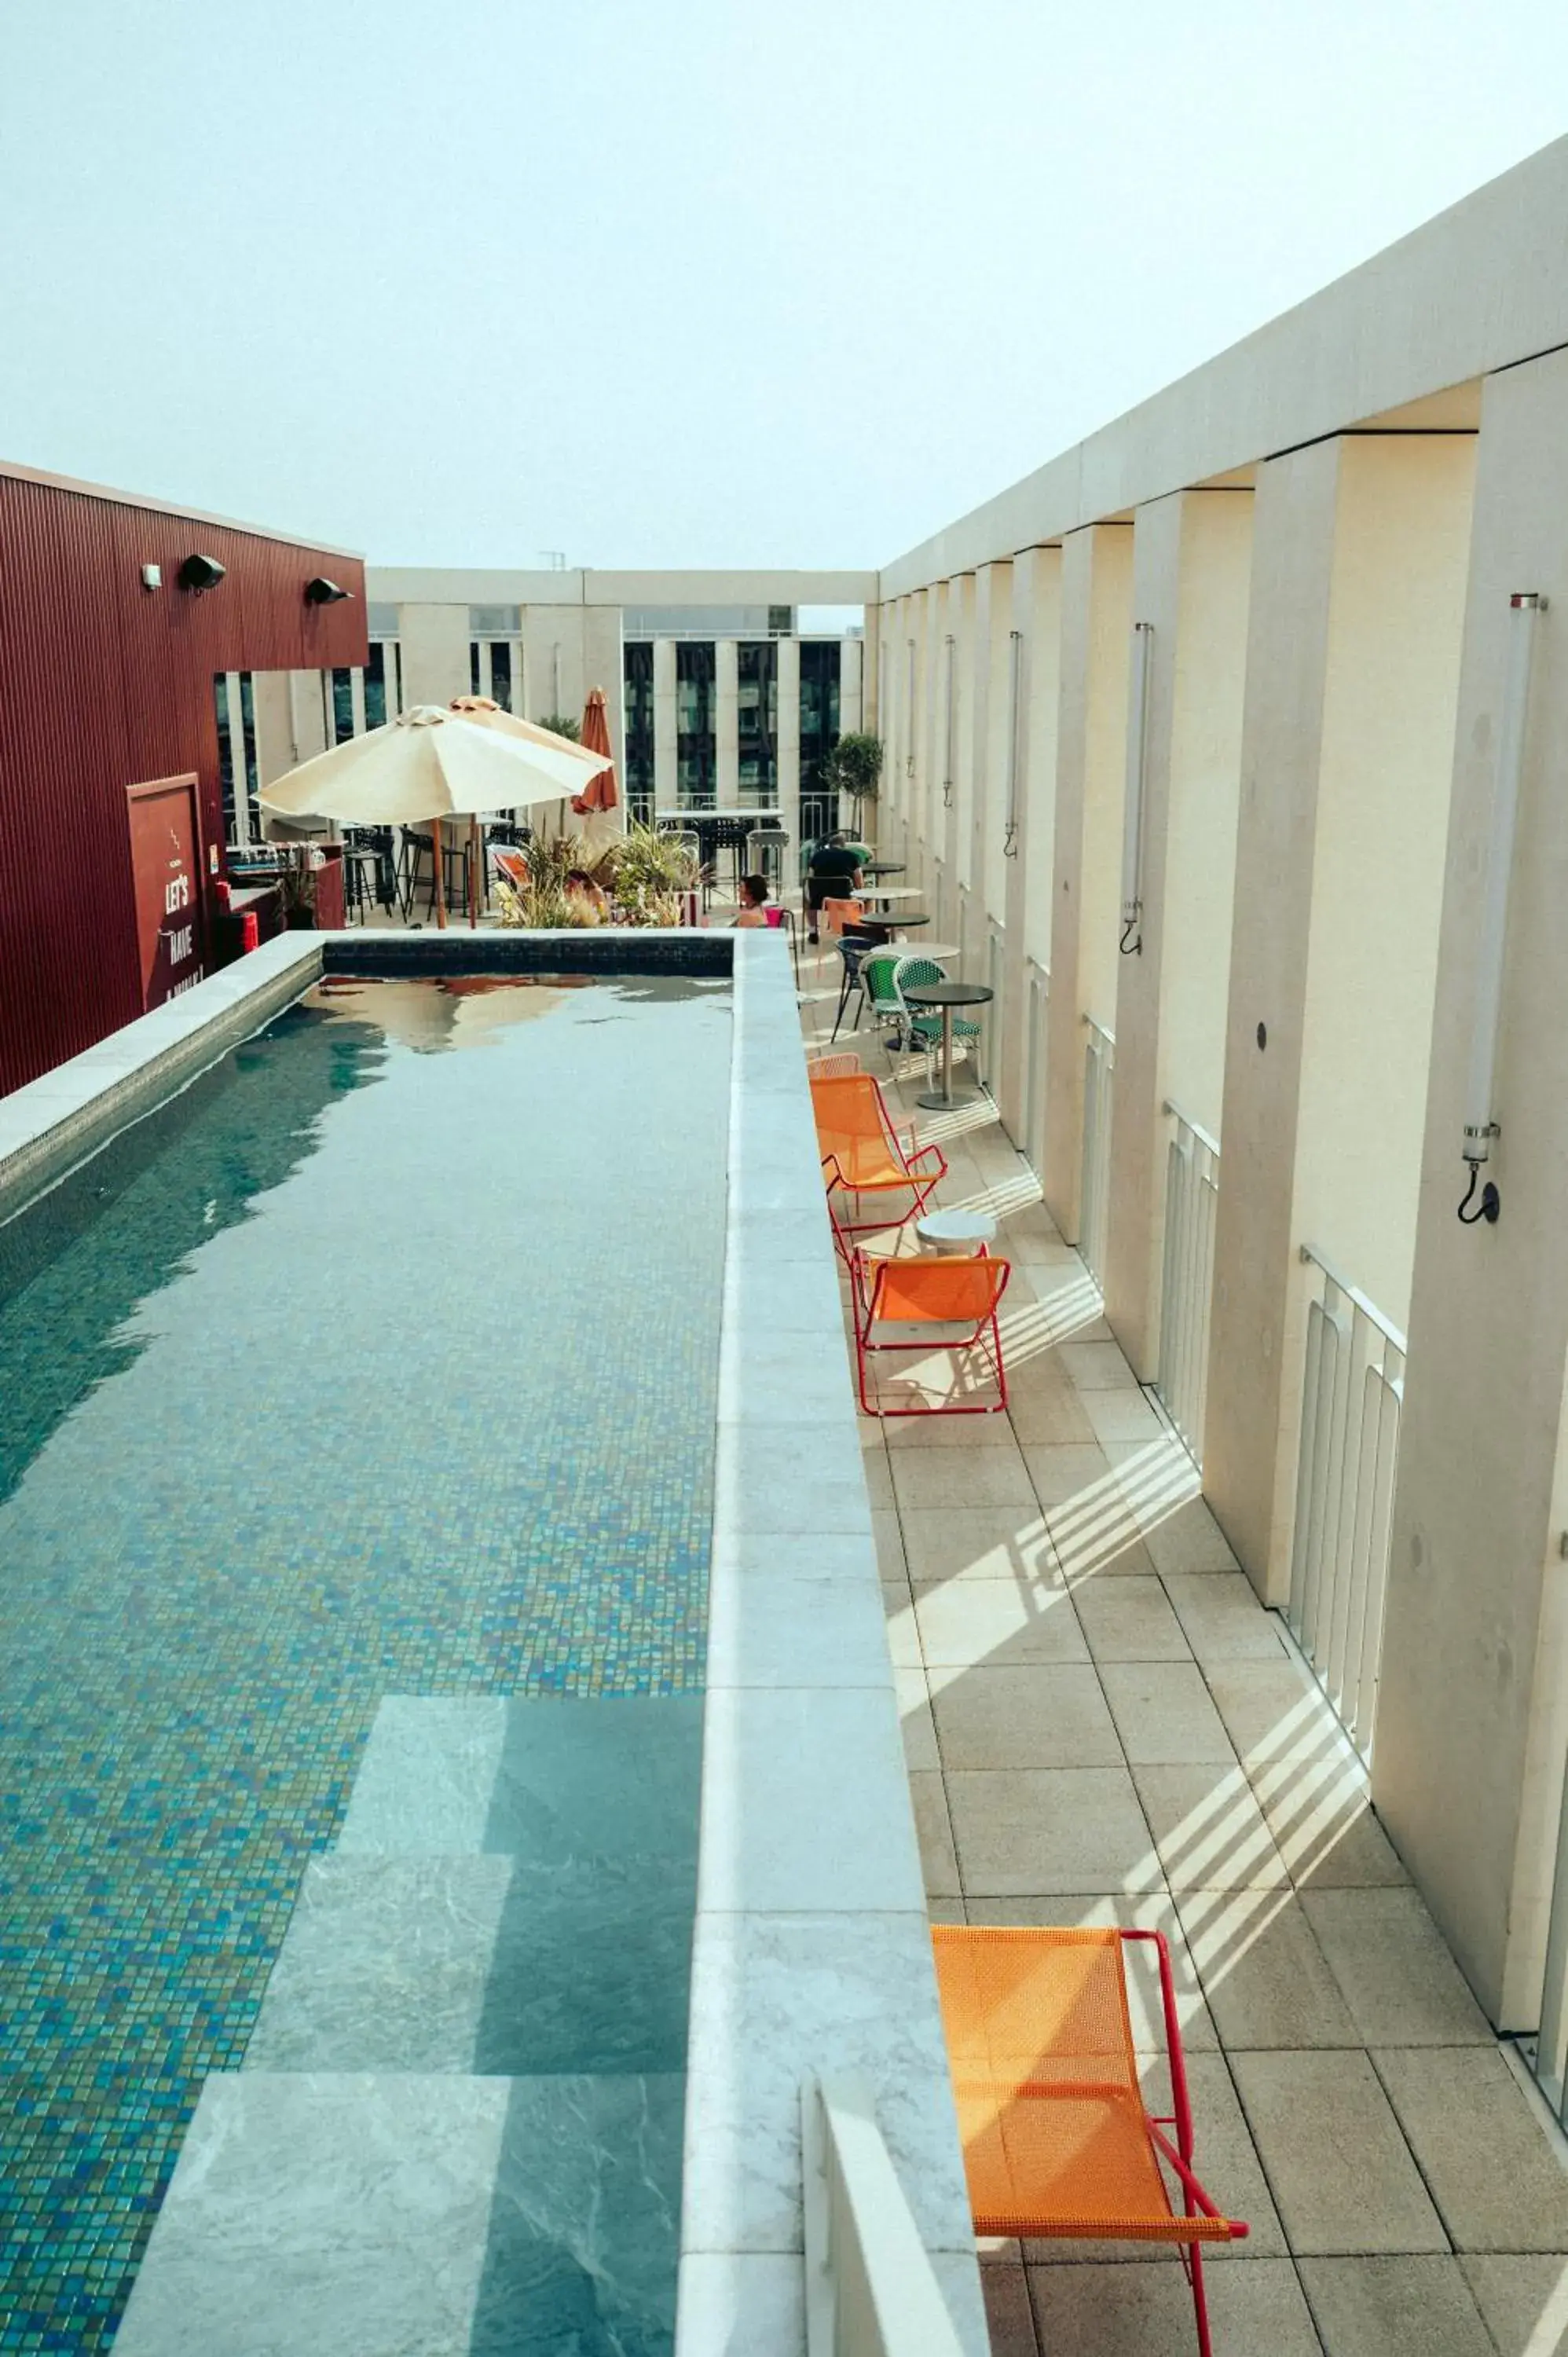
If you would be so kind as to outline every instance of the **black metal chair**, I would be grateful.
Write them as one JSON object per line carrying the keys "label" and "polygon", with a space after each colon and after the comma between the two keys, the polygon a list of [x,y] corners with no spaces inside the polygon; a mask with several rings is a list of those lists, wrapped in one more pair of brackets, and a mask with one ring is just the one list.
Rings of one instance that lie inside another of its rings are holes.
{"label": "black metal chair", "polygon": [[843,967],[840,997],[830,1040],[836,1040],[852,995],[857,1001],[853,1028],[857,1028],[865,996],[865,985],[862,970],[865,957],[871,951],[886,946],[884,937],[879,933],[846,928],[837,939]]}

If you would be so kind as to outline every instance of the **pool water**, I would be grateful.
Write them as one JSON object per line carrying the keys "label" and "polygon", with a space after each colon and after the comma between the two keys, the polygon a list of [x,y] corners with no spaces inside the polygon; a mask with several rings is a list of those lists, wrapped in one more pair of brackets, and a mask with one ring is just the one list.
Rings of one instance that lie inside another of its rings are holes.
{"label": "pool water", "polygon": [[[658,2162],[640,2162],[637,2314],[596,2322],[594,2282],[555,2276],[533,2337],[509,2313],[502,2247],[494,2346],[652,2351],[668,2346],[695,1823],[725,1215],[731,1004],[723,985],[678,977],[619,982],[329,982],[0,1232],[0,2162],[5,2241],[0,2348],[85,2352],[108,2346],[206,2074],[241,2069],[286,1929],[319,2013],[338,1924],[369,1855],[398,1853],[408,1891],[448,1867],[492,1911],[489,1980],[415,2059],[310,2060],[304,2010],[275,2001],[252,2067],[456,2070],[512,2075],[516,2104],[546,2103],[553,2074],[619,2079]],[[430,1767],[399,1771],[399,1711],[416,1697],[446,1697],[465,1728],[491,1727],[499,1768],[466,1861],[444,1865],[441,1827],[416,1824]],[[542,2281],[536,2249],[516,2278]]]}

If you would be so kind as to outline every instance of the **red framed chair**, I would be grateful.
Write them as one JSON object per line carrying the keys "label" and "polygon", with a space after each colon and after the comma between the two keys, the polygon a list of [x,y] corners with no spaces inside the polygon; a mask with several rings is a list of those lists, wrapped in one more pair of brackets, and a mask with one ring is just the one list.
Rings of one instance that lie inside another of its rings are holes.
{"label": "red framed chair", "polygon": [[[1241,2239],[1250,2228],[1221,2214],[1194,2173],[1193,2129],[1167,1943],[1159,1932],[1137,1930],[934,1927],[932,1934],[940,2001],[975,2232],[982,2235],[1165,2243],[1176,2246],[1192,2291],[1200,2357],[1213,2357],[1200,2253],[1205,2243]],[[1123,1953],[1131,1942],[1152,1942],[1156,1949],[1173,2105],[1171,2115],[1150,2115],[1144,2103],[1129,2013]],[[1166,2170],[1181,2193],[1182,2209],[1174,2209]]]}
{"label": "red framed chair", "polygon": [[[856,1252],[853,1265],[857,1383],[862,1411],[878,1417],[1001,1413],[1006,1409],[1008,1393],[996,1310],[1011,1273],[1010,1264],[983,1251],[975,1255],[881,1256]],[[969,1395],[934,1405],[882,1405],[870,1390],[872,1364],[880,1354],[929,1355],[938,1352],[975,1356],[995,1395],[979,1398]]]}
{"label": "red framed chair", "polygon": [[[935,1145],[916,1147],[912,1133],[908,1149],[900,1140],[875,1078],[858,1069],[854,1073],[811,1078],[811,1087],[820,1152],[837,1250],[848,1265],[854,1237],[900,1228],[919,1212],[947,1171],[945,1157]],[[902,1194],[909,1198],[902,1210],[895,1211],[892,1200]],[[877,1211],[874,1218],[858,1217],[870,1206]],[[844,1206],[854,1197],[854,1216]]]}

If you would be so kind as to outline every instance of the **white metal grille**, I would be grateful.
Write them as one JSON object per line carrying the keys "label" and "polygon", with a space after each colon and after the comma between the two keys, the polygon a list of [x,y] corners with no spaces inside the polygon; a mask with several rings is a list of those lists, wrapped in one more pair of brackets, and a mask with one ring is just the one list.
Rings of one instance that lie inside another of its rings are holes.
{"label": "white metal grille", "polygon": [[1114,1065],[1114,1036],[1092,1017],[1083,1017],[1089,1036],[1085,1060],[1079,1249],[1093,1278],[1103,1288],[1109,1203],[1112,1080]]}
{"label": "white metal grille", "polygon": [[1219,1188],[1219,1147],[1217,1141],[1168,1101],[1163,1109],[1175,1125],[1167,1148],[1158,1372],[1155,1387],[1178,1434],[1197,1464],[1201,1465],[1208,1349],[1216,1211]]}
{"label": "white metal grille", "polygon": [[1288,1620],[1291,1629],[1357,1749],[1369,1763],[1372,1750],[1389,1555],[1391,1519],[1405,1367],[1405,1340],[1363,1295],[1337,1274],[1314,1246],[1303,1246],[1300,1258],[1312,1269],[1313,1297],[1309,1305]]}
{"label": "white metal grille", "polygon": [[1043,1170],[1045,1125],[1048,1064],[1048,1004],[1050,979],[1048,971],[1031,959],[1026,961],[1026,1023],[1023,1150],[1037,1174]]}

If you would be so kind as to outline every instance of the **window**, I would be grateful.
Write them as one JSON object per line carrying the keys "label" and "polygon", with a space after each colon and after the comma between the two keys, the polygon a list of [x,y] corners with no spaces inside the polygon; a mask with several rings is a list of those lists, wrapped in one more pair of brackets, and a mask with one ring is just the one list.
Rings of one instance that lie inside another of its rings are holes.
{"label": "window", "polygon": [[768,609],[768,628],[770,635],[791,635],[794,630],[794,608],[789,605],[779,606],[770,605]]}
{"label": "window", "polygon": [[652,823],[656,803],[654,761],[653,683],[653,649],[650,641],[627,641],[623,656],[626,788],[628,808],[633,817],[644,823]]}
{"label": "window", "polygon": [[387,656],[392,653],[395,661],[395,651],[380,642],[371,642],[364,675],[365,720],[368,730],[385,726],[388,719],[386,692]]}
{"label": "window", "polygon": [[481,605],[468,608],[468,627],[470,639],[516,638],[521,632],[521,609],[520,606]]}
{"label": "window", "polygon": [[678,798],[682,807],[713,808],[716,800],[716,748],[714,680],[715,658],[713,641],[679,641],[676,647],[677,761]]}
{"label": "window", "polygon": [[252,674],[214,674],[214,696],[218,739],[220,780],[226,841],[231,844],[260,838],[262,829]]}
{"label": "window", "polygon": [[394,604],[371,603],[367,608],[367,630],[371,640],[398,639],[401,628],[401,615],[399,608]]}
{"label": "window", "polygon": [[490,695],[502,709],[510,713],[513,708],[511,692],[511,649],[509,642],[503,640],[490,644]]}
{"label": "window", "polygon": [[350,668],[336,668],[331,673],[331,708],[333,722],[334,742],[344,743],[354,735],[353,702],[353,675]]}
{"label": "window", "polygon": [[841,645],[836,640],[806,640],[800,642],[800,778],[803,790],[821,790],[822,767],[839,735]]}
{"label": "window", "polygon": [[740,799],[746,806],[775,807],[778,794],[778,649],[772,640],[739,643],[737,651],[738,750]]}

